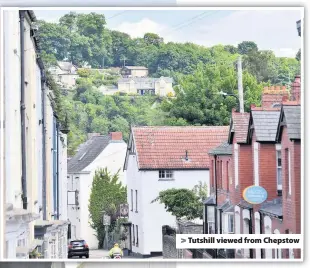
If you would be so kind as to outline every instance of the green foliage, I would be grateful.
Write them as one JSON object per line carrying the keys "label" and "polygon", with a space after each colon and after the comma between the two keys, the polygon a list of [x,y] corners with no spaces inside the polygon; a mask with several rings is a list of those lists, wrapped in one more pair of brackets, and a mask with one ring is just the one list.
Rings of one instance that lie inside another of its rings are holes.
{"label": "green foliage", "polygon": [[199,184],[194,186],[192,190],[183,188],[179,189],[174,188],[165,190],[160,192],[158,197],[151,202],[152,203],[159,201],[159,203],[164,204],[167,212],[171,212],[172,215],[176,216],[177,219],[185,218],[191,220],[197,218],[201,218],[203,214],[203,205],[202,201],[207,197],[208,191],[206,183],[199,182]]}
{"label": "green foliage", "polygon": [[239,44],[238,45],[238,50],[239,54],[244,55],[250,53],[256,52],[258,51],[258,47],[256,43],[252,41],[244,41]]}
{"label": "green foliage", "polygon": [[[294,76],[300,73],[300,53],[294,58],[277,58],[272,51],[261,51],[253,41],[242,41],[237,47],[230,45],[217,45],[209,48],[191,43],[183,43],[165,42],[159,35],[152,33],[146,33],[143,38],[131,38],[128,34],[107,29],[104,15],[95,13],[84,14],[71,12],[60,18],[59,23],[39,22],[39,31],[42,49],[41,56],[47,66],[55,65],[57,60],[70,60],[79,67],[78,73],[80,77],[76,81],[77,85],[73,94],[63,96],[55,83],[51,83],[55,89],[57,113],[63,121],[66,114],[70,131],[68,137],[68,153],[72,156],[80,143],[85,141],[88,132],[99,132],[105,135],[111,131],[122,131],[126,142],[128,138],[130,126],[155,125],[170,125],[174,126],[197,125],[225,125],[229,124],[231,109],[238,106],[236,98],[219,96],[220,91],[237,94],[237,72],[234,64],[239,54],[243,54],[243,82],[245,110],[248,111],[251,103],[259,105],[261,101],[261,93],[264,86],[272,84],[288,85],[294,80]],[[103,96],[100,91],[104,87],[116,86],[120,75],[109,69],[105,69],[101,72],[83,68],[84,64],[89,64],[94,68],[102,68],[103,60],[105,67],[121,67],[125,56],[127,65],[140,65],[148,67],[150,76],[155,77],[168,76],[173,78],[176,95],[161,98],[150,96],[138,96],[131,94],[118,93],[112,96]]]}
{"label": "green foliage", "polygon": [[107,215],[111,216],[112,221],[112,225],[115,225],[115,221],[117,220],[117,216],[119,212],[119,208],[121,204],[126,203],[127,197],[126,195],[127,191],[126,189],[119,180],[119,173],[113,174],[108,172],[107,168],[102,169],[98,169],[95,173],[95,175],[93,179],[91,191],[88,208],[90,213],[90,223],[92,227],[96,232],[96,236],[100,242],[99,243],[103,242],[105,238],[103,222],[102,223],[103,215],[103,210]]}

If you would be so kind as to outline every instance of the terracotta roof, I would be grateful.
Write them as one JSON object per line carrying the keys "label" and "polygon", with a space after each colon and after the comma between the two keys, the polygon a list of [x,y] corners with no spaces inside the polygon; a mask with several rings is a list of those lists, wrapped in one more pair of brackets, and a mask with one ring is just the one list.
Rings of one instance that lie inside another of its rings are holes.
{"label": "terracotta roof", "polygon": [[[196,127],[191,126],[187,127],[136,127],[132,128],[134,143],[136,148],[138,165],[139,169],[210,169],[208,150],[218,146],[226,140],[227,140],[228,130],[228,126],[210,126]],[[188,160],[186,160],[186,153],[187,151]]]}
{"label": "terracotta roof", "polygon": [[238,143],[246,143],[247,141],[247,137],[248,129],[250,114],[248,113],[238,113],[233,111],[232,116],[231,127],[229,135],[229,143],[232,143],[232,139],[233,135],[235,135],[237,144]]}

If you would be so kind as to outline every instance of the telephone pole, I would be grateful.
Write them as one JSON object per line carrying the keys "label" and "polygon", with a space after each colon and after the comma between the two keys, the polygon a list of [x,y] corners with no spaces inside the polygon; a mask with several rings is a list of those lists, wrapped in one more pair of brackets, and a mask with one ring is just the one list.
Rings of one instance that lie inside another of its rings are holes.
{"label": "telephone pole", "polygon": [[242,60],[241,56],[239,56],[237,65],[238,69],[238,84],[239,102],[239,111],[240,113],[244,113],[244,104],[243,93],[243,89],[242,72]]}
{"label": "telephone pole", "polygon": [[121,60],[123,60],[123,67],[125,67],[125,63],[127,59],[126,59],[125,55]]}

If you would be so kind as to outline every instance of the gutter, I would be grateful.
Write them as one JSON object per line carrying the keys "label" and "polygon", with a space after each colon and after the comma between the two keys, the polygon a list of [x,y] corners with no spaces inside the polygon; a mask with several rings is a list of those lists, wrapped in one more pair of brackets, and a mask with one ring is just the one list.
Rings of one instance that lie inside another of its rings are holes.
{"label": "gutter", "polygon": [[20,101],[21,123],[21,137],[22,169],[22,176],[21,180],[22,186],[22,197],[23,209],[27,209],[28,204],[27,197],[27,182],[26,171],[27,173],[26,164],[26,140],[25,111],[25,71],[25,50],[24,29],[25,15],[26,11],[22,10],[23,11],[19,11],[20,21],[20,40],[21,54],[20,58],[21,62],[21,97]]}

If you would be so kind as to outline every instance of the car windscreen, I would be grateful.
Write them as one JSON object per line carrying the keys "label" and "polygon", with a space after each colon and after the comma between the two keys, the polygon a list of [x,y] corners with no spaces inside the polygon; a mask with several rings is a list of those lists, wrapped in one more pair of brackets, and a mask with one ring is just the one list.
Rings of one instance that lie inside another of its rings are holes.
{"label": "car windscreen", "polygon": [[84,246],[84,241],[80,240],[82,241],[72,241],[69,243],[73,246]]}

